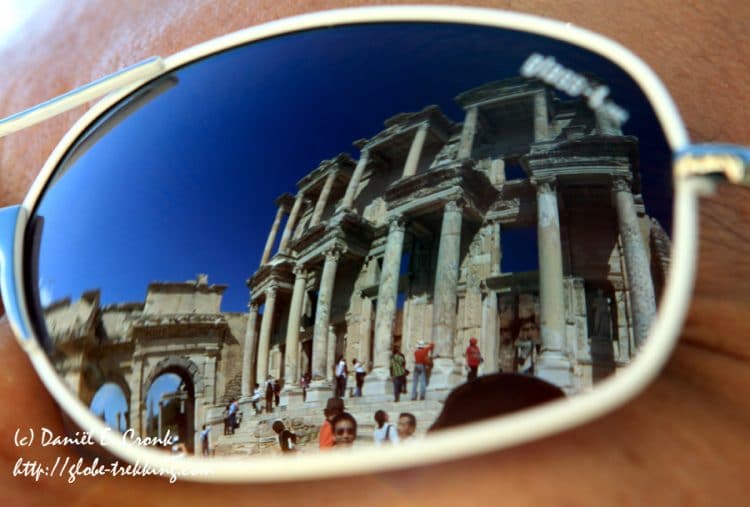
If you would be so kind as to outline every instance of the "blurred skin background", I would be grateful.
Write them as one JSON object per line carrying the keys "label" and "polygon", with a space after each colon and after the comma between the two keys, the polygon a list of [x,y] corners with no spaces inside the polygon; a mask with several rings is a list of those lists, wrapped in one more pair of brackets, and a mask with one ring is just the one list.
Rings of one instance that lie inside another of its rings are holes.
{"label": "blurred skin background", "polygon": [[[570,505],[742,505],[750,493],[745,476],[750,468],[750,401],[745,393],[750,382],[750,322],[746,317],[750,301],[750,191],[721,185],[716,196],[702,200],[700,265],[692,306],[678,347],[666,369],[646,391],[617,411],[582,427],[534,443],[458,461],[396,472],[301,483],[262,485],[214,485],[135,478],[81,478],[71,485],[64,479],[13,478],[13,467],[20,457],[48,464],[67,453],[64,448],[15,447],[12,436],[19,427],[44,426],[62,433],[60,414],[3,321],[0,331],[0,439],[3,467],[0,477],[0,505],[47,505],[52,497],[58,505],[201,505],[207,503],[289,505]],[[0,0],[0,116],[7,116],[152,55],[164,56],[219,35],[281,17],[328,8],[365,5],[356,1],[148,1],[86,0],[63,2],[51,0]],[[624,6],[615,1],[551,0],[466,2],[470,5],[508,9],[565,20],[601,33],[627,46],[657,72],[675,99],[694,142],[719,141],[750,144],[746,78],[750,69],[750,34],[746,29],[750,4],[726,0],[709,4],[677,1],[651,2],[643,0]],[[53,147],[82,112],[78,109],[0,141],[0,205],[19,204]]]}

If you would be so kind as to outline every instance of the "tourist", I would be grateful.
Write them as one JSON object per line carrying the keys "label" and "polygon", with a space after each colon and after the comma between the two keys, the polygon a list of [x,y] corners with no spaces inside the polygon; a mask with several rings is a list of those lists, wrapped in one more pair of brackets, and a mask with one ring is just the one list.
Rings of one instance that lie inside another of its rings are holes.
{"label": "tourist", "polygon": [[280,397],[281,387],[280,383],[278,379],[277,378],[274,382],[273,387],[274,398],[275,406],[278,407],[280,403]]}
{"label": "tourist", "polygon": [[334,445],[338,448],[343,447],[351,447],[356,439],[357,433],[357,423],[354,417],[349,412],[342,412],[331,420],[335,441]]}
{"label": "tourist", "polygon": [[[239,406],[236,399],[232,399],[228,407],[228,418],[227,416],[226,426],[228,426],[228,430],[229,434],[233,434],[237,426],[237,415],[239,408]],[[226,433],[226,427],[225,429],[225,435]]]}
{"label": "tourist", "polygon": [[277,433],[280,448],[283,453],[290,453],[296,451],[296,444],[297,438],[296,434],[285,428],[284,423],[280,420],[275,420],[272,426],[273,431]]}
{"label": "tourist", "polygon": [[416,418],[412,413],[405,412],[400,414],[397,423],[397,428],[398,438],[401,443],[410,441],[416,438],[414,435],[417,423]]}
{"label": "tourist", "polygon": [[335,441],[332,423],[332,420],[339,415],[344,412],[344,404],[341,398],[334,397],[328,399],[326,407],[324,410],[325,419],[321,427],[319,434],[319,448],[322,450],[328,449],[334,446]]}
{"label": "tourist", "polygon": [[265,397],[266,403],[266,412],[270,414],[273,410],[274,388],[273,380],[269,377],[266,383]]}
{"label": "tourist", "polygon": [[398,348],[399,347],[394,347],[393,354],[391,358],[390,371],[393,382],[394,400],[395,402],[399,402],[402,388],[406,381],[406,376],[407,372],[405,366],[405,358]]}
{"label": "tourist", "polygon": [[171,454],[176,457],[183,457],[187,456],[188,452],[187,448],[185,444],[181,442],[179,436],[174,436],[172,439]]}
{"label": "tourist", "polygon": [[347,377],[347,369],[346,362],[342,354],[337,360],[335,368],[335,381],[336,383],[335,396],[342,398],[345,396],[346,383]]}
{"label": "tourist", "polygon": [[307,374],[303,374],[300,379],[300,384],[302,391],[302,397],[303,401],[306,401],[306,396],[307,390],[309,386],[309,382]]}
{"label": "tourist", "polygon": [[255,387],[252,395],[250,400],[255,411],[256,415],[262,413],[262,408],[259,404],[263,397],[263,391],[259,384],[255,382]]}
{"label": "tourist", "polygon": [[353,362],[354,367],[356,384],[355,395],[357,397],[362,397],[362,390],[366,373],[366,371],[362,363],[355,358]]}
{"label": "tourist", "polygon": [[479,347],[477,345],[477,339],[471,336],[469,343],[470,343],[465,352],[467,365],[469,369],[467,377],[467,381],[471,381],[477,378],[478,367],[483,360]]}
{"label": "tourist", "polygon": [[414,377],[412,381],[412,391],[411,400],[417,400],[417,391],[418,383],[420,391],[419,399],[424,401],[426,393],[427,368],[432,362],[431,353],[434,348],[434,343],[426,345],[424,341],[420,340],[417,345],[417,349],[414,354],[415,361],[414,372]]}
{"label": "tourist", "polygon": [[383,443],[396,444],[400,441],[397,433],[397,429],[393,427],[393,425],[388,422],[388,414],[382,410],[375,411],[374,417],[377,427],[373,433],[373,439],[376,446],[381,446]]}
{"label": "tourist", "polygon": [[201,450],[201,456],[210,456],[210,438],[211,426],[206,424],[202,424],[202,430],[200,434]]}
{"label": "tourist", "polygon": [[231,403],[228,403],[223,412],[224,418],[223,416],[224,428],[224,435],[229,435],[230,433],[230,418],[229,414],[230,414]]}

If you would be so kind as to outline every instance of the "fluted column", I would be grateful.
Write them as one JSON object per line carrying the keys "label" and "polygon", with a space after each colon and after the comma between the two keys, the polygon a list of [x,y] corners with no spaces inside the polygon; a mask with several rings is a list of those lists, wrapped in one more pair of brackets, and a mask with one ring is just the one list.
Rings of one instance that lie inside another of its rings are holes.
{"label": "fluted column", "polygon": [[312,401],[326,398],[330,396],[330,385],[326,382],[327,374],[326,370],[327,366],[328,346],[330,315],[336,272],[341,253],[337,248],[326,251],[323,271],[321,277],[318,298],[314,329],[312,361],[312,373],[313,383],[306,399]]}
{"label": "fluted column", "polygon": [[284,206],[280,206],[277,211],[272,227],[267,239],[260,264],[261,266],[267,263],[270,258],[272,249],[281,220],[285,212]]}
{"label": "fluted column", "polygon": [[497,221],[492,221],[487,226],[487,233],[490,239],[490,264],[491,262],[490,273],[491,276],[497,276],[501,274],[502,251],[500,242],[501,236],[501,224]]}
{"label": "fluted column", "polygon": [[268,357],[270,345],[270,341],[273,324],[277,286],[271,285],[265,290],[265,307],[261,323],[260,336],[258,346],[256,381],[262,385],[268,377]]}
{"label": "fluted column", "polygon": [[391,220],[380,276],[375,323],[375,334],[373,348],[373,370],[365,385],[364,395],[389,393],[390,361],[393,344],[393,326],[396,314],[400,269],[405,231],[405,223],[402,217],[398,217]]}
{"label": "fluted column", "polygon": [[290,306],[286,336],[285,369],[285,386],[296,386],[299,382],[300,373],[298,368],[299,338],[300,327],[302,312],[302,306],[306,285],[306,271],[300,266],[294,266],[295,281]]}
{"label": "fluted column", "polygon": [[545,91],[540,91],[534,95],[534,99],[533,103],[534,109],[534,138],[535,142],[546,140],[548,138],[549,122],[547,96]]}
{"label": "fluted column", "polygon": [[405,178],[415,175],[418,168],[426,138],[429,124],[425,122],[418,127],[413,140],[406,160],[402,177]]}
{"label": "fluted column", "polygon": [[435,356],[445,358],[453,358],[453,350],[456,322],[456,295],[459,272],[461,237],[462,213],[460,205],[454,201],[450,201],[445,205],[442,222],[434,286],[433,334],[435,341]]}
{"label": "fluted column", "polygon": [[302,192],[299,192],[295,199],[293,206],[287,221],[280,241],[279,250],[280,253],[286,253],[287,251],[288,244],[297,221],[297,219],[302,202],[304,198]]}
{"label": "fluted column", "polygon": [[255,351],[257,343],[257,320],[259,307],[257,303],[250,303],[248,321],[245,336],[243,354],[241,396],[243,400],[249,398],[254,387],[255,379],[254,375],[255,357]]}
{"label": "fluted column", "polygon": [[458,154],[458,159],[464,159],[471,158],[474,139],[477,131],[478,117],[478,109],[477,105],[467,109],[462,131]]}
{"label": "fluted column", "polygon": [[370,366],[372,359],[370,351],[371,350],[372,334],[373,320],[372,316],[373,304],[372,299],[368,297],[362,297],[362,303],[361,318],[363,319],[360,328],[360,351],[358,357],[362,363],[366,368]]}
{"label": "fluted column", "polygon": [[435,277],[433,303],[433,316],[434,364],[428,389],[432,391],[443,391],[451,388],[459,382],[461,377],[461,366],[454,361],[454,345],[456,332],[457,308],[457,288],[459,273],[462,219],[462,208],[460,202],[450,201],[444,206]]}
{"label": "fluted column", "polygon": [[363,148],[360,153],[360,157],[350,180],[341,206],[344,209],[351,209],[353,205],[357,190],[361,181],[362,176],[369,160],[369,148]]}
{"label": "fluted column", "polygon": [[319,224],[323,213],[327,204],[332,186],[337,174],[336,171],[330,171],[327,177],[316,204],[310,224],[310,228]]}
{"label": "fluted column", "polygon": [[330,383],[334,380],[334,371],[336,364],[335,350],[337,337],[333,326],[329,324],[327,337],[326,370],[326,381]]}
{"label": "fluted column", "polygon": [[480,367],[481,374],[488,374],[498,372],[499,356],[499,343],[498,306],[497,293],[490,290],[484,298],[482,306],[482,316],[480,342],[481,344],[480,349],[485,360]]}
{"label": "fluted column", "polygon": [[616,178],[613,183],[613,189],[618,219],[619,229],[623,245],[631,303],[633,310],[633,322],[636,347],[640,347],[647,337],[652,322],[656,312],[655,294],[646,245],[642,236],[635,207],[630,181],[624,178]]}
{"label": "fluted column", "polygon": [[563,350],[565,337],[565,313],[562,254],[558,204],[555,179],[536,181],[537,191],[537,218],[539,266],[540,312],[541,353],[537,363],[537,375],[541,378],[561,387],[567,387],[571,383],[570,364]]}

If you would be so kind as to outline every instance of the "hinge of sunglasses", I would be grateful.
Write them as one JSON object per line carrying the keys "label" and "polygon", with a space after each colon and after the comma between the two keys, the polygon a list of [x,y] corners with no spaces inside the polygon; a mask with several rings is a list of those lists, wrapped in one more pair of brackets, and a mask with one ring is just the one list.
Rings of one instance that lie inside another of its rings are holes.
{"label": "hinge of sunglasses", "polygon": [[675,173],[676,177],[711,176],[716,175],[723,176],[731,183],[750,186],[750,149],[737,146],[714,144],[705,144],[701,145],[692,145],[676,155],[675,162]]}
{"label": "hinge of sunglasses", "polygon": [[161,74],[165,67],[164,62],[161,57],[155,56],[75,89],[23,111],[0,120],[0,138],[46,120],[85,103],[103,96],[112,91],[145,80],[151,79]]}

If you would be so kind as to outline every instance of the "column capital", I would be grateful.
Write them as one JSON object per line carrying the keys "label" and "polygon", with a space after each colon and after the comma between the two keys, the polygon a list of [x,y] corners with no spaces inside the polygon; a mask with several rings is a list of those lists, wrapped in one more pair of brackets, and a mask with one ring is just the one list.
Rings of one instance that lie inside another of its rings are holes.
{"label": "column capital", "polygon": [[267,299],[276,297],[276,293],[279,287],[278,283],[273,282],[268,285],[264,292]]}
{"label": "column capital", "polygon": [[260,304],[256,301],[251,301],[248,305],[249,312],[251,313],[255,313],[257,314],[259,312]]}
{"label": "column capital", "polygon": [[296,263],[293,268],[293,274],[297,277],[304,276],[308,273],[303,263]]}
{"label": "column capital", "polygon": [[324,251],[325,259],[326,263],[330,260],[337,262],[339,261],[342,255],[346,253],[347,249],[339,245],[334,245]]}
{"label": "column capital", "polygon": [[406,227],[406,220],[403,215],[400,215],[389,218],[389,234],[391,231],[395,232],[397,231],[404,232]]}
{"label": "column capital", "polygon": [[444,206],[444,212],[462,212],[464,207],[466,203],[465,199],[461,197],[447,201]]}
{"label": "column capital", "polygon": [[622,192],[626,191],[632,193],[632,178],[628,176],[616,176],[612,178],[612,192]]}
{"label": "column capital", "polygon": [[546,194],[551,193],[555,193],[557,189],[558,181],[555,176],[550,176],[552,177],[536,178],[532,179],[532,184],[537,187],[537,192]]}

